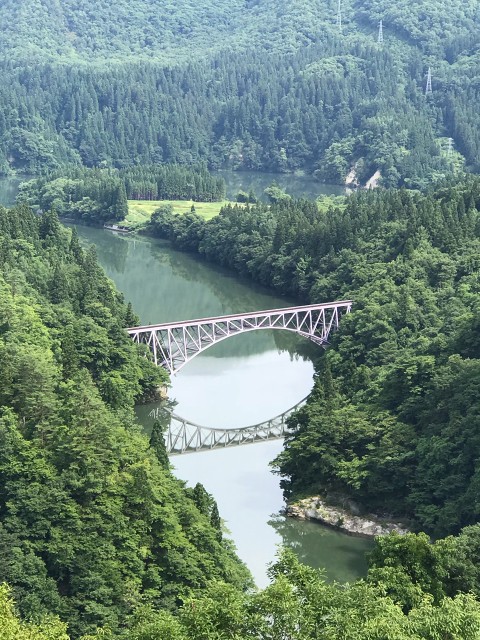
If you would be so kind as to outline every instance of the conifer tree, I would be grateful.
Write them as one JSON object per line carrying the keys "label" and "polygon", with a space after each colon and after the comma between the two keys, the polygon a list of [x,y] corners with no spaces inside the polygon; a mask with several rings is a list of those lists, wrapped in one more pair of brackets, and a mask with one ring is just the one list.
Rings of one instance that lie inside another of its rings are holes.
{"label": "conifer tree", "polygon": [[149,442],[151,448],[154,452],[157,459],[163,468],[168,469],[170,465],[166,448],[165,442],[164,429],[159,421],[155,420],[153,424],[152,431]]}

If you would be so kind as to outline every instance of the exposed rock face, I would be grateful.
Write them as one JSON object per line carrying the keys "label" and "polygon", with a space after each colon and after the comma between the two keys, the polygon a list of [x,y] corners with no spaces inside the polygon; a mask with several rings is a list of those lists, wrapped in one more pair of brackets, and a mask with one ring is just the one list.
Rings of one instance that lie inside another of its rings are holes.
{"label": "exposed rock face", "polygon": [[320,497],[310,497],[288,506],[285,511],[286,515],[302,519],[315,520],[325,525],[331,526],[348,533],[366,536],[376,536],[385,535],[393,531],[402,534],[408,533],[408,529],[401,526],[397,523],[383,520],[371,514],[367,514],[364,516],[354,515],[350,512],[346,510],[336,506],[327,505]]}
{"label": "exposed rock face", "polygon": [[356,172],[356,168],[352,167],[345,179],[345,186],[348,188],[354,189],[359,187],[360,186]]}
{"label": "exposed rock face", "polygon": [[366,183],[365,188],[368,189],[373,189],[378,187],[378,184],[381,177],[381,173],[378,169],[374,174]]}

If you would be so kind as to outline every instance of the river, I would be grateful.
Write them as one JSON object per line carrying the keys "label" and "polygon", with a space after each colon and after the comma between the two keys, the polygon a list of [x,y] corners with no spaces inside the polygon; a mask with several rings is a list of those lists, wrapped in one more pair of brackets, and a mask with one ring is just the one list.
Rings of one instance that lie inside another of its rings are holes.
{"label": "river", "polygon": [[[350,581],[365,574],[366,568],[364,553],[371,548],[370,540],[346,535],[313,523],[296,521],[279,515],[283,502],[278,478],[270,472],[269,463],[282,449],[281,441],[272,441],[253,445],[172,457],[176,475],[191,485],[199,481],[216,499],[222,516],[241,557],[251,570],[258,586],[267,585],[266,564],[274,560],[277,546],[282,544],[294,549],[302,560],[311,566],[325,568],[329,580]],[[242,427],[268,419],[288,409],[308,394],[312,386],[313,365],[310,357],[317,348],[285,332],[263,330],[230,338],[196,357],[173,378],[169,396],[176,403],[175,413],[198,424],[213,427]],[[193,257],[173,250],[163,241],[117,235],[102,229],[78,227],[80,238],[96,245],[99,261],[145,324],[187,319],[294,305],[294,300],[287,300]],[[155,404],[138,408],[139,419],[148,431],[153,419],[149,415]],[[13,190],[0,182],[0,196],[6,204],[11,203]]]}
{"label": "river", "polygon": [[18,192],[18,188],[23,179],[21,178],[0,178],[0,205],[8,206],[14,204],[16,196]]}
{"label": "river", "polygon": [[303,198],[314,199],[321,195],[345,195],[345,187],[338,185],[327,184],[319,182],[309,175],[279,174],[264,172],[223,170],[215,173],[224,178],[226,183],[227,199],[235,200],[239,190],[248,193],[251,189],[258,198],[262,200],[268,200],[263,191],[273,183],[277,184],[289,194],[296,198]]}

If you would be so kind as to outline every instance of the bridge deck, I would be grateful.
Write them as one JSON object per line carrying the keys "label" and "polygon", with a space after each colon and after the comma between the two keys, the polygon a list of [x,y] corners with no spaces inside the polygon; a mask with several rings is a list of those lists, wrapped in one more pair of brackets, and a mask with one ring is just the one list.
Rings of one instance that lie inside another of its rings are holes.
{"label": "bridge deck", "polygon": [[139,326],[127,328],[126,331],[130,333],[164,329],[188,326],[196,326],[216,322],[216,323],[224,321],[251,318],[263,316],[267,314],[280,314],[301,312],[305,312],[311,310],[331,309],[333,307],[345,307],[354,303],[350,300],[336,301],[331,303],[307,305],[274,309],[267,309],[258,311],[209,317],[198,319],[186,320]]}

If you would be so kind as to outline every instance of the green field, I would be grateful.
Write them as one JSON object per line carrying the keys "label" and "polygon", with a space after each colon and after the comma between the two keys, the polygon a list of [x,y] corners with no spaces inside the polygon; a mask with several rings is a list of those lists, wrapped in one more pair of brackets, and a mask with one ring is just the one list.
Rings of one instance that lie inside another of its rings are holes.
{"label": "green field", "polygon": [[128,200],[129,212],[123,223],[132,226],[137,226],[148,221],[156,209],[165,204],[171,204],[173,208],[173,212],[177,214],[184,214],[190,212],[193,204],[195,207],[195,212],[200,216],[206,220],[210,219],[219,214],[221,208],[229,203],[229,201],[217,202],[199,202],[179,200],[162,200],[158,201]]}

